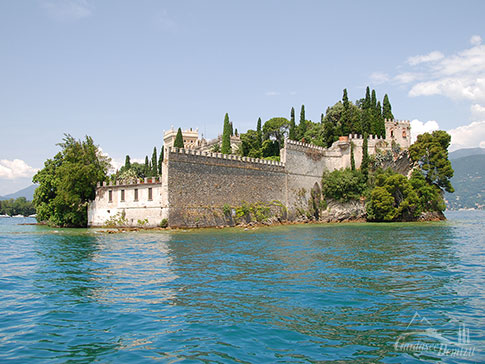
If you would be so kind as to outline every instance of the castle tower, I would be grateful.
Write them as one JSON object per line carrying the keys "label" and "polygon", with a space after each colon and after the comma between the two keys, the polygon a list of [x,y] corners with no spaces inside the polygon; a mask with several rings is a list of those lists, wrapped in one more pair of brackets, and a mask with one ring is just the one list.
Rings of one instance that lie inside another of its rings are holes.
{"label": "castle tower", "polygon": [[393,141],[398,144],[399,144],[402,149],[408,149],[411,144],[411,129],[409,121],[401,121],[395,120],[385,119],[386,139],[390,144]]}

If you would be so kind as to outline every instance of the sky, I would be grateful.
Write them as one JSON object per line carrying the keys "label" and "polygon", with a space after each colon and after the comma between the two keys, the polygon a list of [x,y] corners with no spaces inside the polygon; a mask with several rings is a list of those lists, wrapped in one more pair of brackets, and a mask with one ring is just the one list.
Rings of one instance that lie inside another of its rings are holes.
{"label": "sky", "polygon": [[273,0],[217,1],[31,0],[0,0],[0,196],[30,186],[33,174],[60,150],[58,146],[66,132],[78,139],[88,135],[112,158],[114,167],[119,167],[127,154],[134,160],[143,160],[162,145],[163,132],[171,127],[196,128],[208,139],[221,133],[225,112],[240,132],[255,128],[258,117],[264,121],[276,116],[288,117],[292,106],[298,114],[301,104],[305,105],[307,119],[319,122],[321,113],[342,98],[342,89],[347,88],[351,101],[363,98],[366,86],[375,89],[379,100],[388,93],[396,119],[412,121],[412,135],[437,129],[447,130],[452,136],[451,150],[485,145],[485,1],[297,1]]}

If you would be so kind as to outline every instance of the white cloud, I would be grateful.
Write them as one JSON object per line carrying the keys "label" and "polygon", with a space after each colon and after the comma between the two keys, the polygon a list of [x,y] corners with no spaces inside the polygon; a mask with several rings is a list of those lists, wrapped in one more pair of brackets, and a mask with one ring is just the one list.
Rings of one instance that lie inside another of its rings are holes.
{"label": "white cloud", "polygon": [[482,41],[482,38],[478,35],[473,35],[470,39],[470,44],[474,46],[480,45]]}
{"label": "white cloud", "polygon": [[395,81],[402,84],[410,83],[423,78],[423,76],[421,73],[411,72],[405,72],[395,76],[393,79]]}
{"label": "white cloud", "polygon": [[11,160],[7,160],[3,159],[4,160],[0,160],[0,179],[7,179],[11,180],[19,178],[27,177],[31,177],[39,170],[33,168],[26,163],[22,160],[18,159]]}
{"label": "white cloud", "polygon": [[62,21],[66,21],[77,20],[88,17],[92,15],[92,5],[86,0],[42,0],[41,5],[47,12],[50,17],[56,20]]}
{"label": "white cloud", "polygon": [[433,120],[427,121],[428,122],[423,122],[417,119],[415,119],[411,121],[411,138],[412,142],[416,141],[418,135],[428,132],[431,132],[439,129],[439,126],[437,122]]}
{"label": "white cloud", "polygon": [[280,95],[280,92],[274,91],[269,91],[265,92],[265,95],[268,96],[275,96]]}
{"label": "white cloud", "polygon": [[461,126],[454,129],[447,131],[451,136],[451,140],[450,151],[451,151],[463,148],[481,147],[485,146],[485,121],[476,121],[467,125]]}
{"label": "white cloud", "polygon": [[176,21],[171,17],[170,17],[168,13],[165,9],[158,13],[155,17],[155,23],[157,27],[162,29],[162,30],[170,32],[174,32],[178,29],[178,25]]}
{"label": "white cloud", "polygon": [[389,79],[389,75],[385,73],[381,72],[374,72],[369,76],[372,83],[375,84],[381,84],[387,82]]}
{"label": "white cloud", "polygon": [[471,109],[472,119],[475,120],[485,120],[485,107],[478,104],[473,104],[470,109]]}
{"label": "white cloud", "polygon": [[444,58],[444,56],[441,52],[437,51],[433,51],[428,54],[424,55],[419,55],[407,58],[407,63],[413,66],[423,63],[426,63],[438,61]]}

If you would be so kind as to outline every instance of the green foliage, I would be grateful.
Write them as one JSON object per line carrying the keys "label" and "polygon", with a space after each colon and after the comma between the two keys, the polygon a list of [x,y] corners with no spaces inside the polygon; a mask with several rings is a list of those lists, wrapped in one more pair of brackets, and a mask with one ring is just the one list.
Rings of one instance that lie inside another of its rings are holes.
{"label": "green foliage", "polygon": [[127,169],[129,169],[131,166],[130,156],[128,155],[126,155],[125,159],[125,163],[124,167]]}
{"label": "green foliage", "polygon": [[223,207],[223,212],[225,216],[231,216],[232,209],[230,205],[226,204],[224,204]]}
{"label": "green foliage", "polygon": [[392,113],[392,108],[387,94],[385,94],[383,101],[383,108],[382,112],[383,116],[384,119],[388,119],[393,120],[394,118],[393,114]]}
{"label": "green foliage", "polygon": [[126,213],[123,211],[112,216],[104,222],[103,226],[106,227],[120,227],[127,226],[128,221],[127,221],[126,217]]}
{"label": "green foliage", "polygon": [[145,227],[148,223],[149,222],[147,218],[143,219],[138,219],[137,221],[137,225],[140,227]]}
{"label": "green foliage", "polygon": [[19,197],[16,199],[0,200],[0,215],[7,215],[11,216],[18,215],[28,216],[36,213],[34,205],[31,201],[27,201],[25,197]]}
{"label": "green foliage", "polygon": [[448,148],[452,137],[445,131],[438,130],[431,133],[425,133],[418,136],[417,140],[409,149],[409,153],[412,160],[418,163],[428,183],[433,184],[445,191],[450,192],[454,191],[450,181],[454,173],[451,163],[448,158]]}
{"label": "green foliage", "polygon": [[155,146],[153,150],[151,162],[152,168],[151,174],[153,177],[158,176],[158,167],[157,154],[157,150]]}
{"label": "green foliage", "polygon": [[365,179],[366,181],[368,177],[369,165],[368,143],[368,135],[366,132],[364,135],[362,150],[362,160],[360,169]]}
{"label": "green foliage", "polygon": [[303,104],[301,107],[300,115],[300,119],[298,127],[297,137],[298,139],[302,139],[303,138],[305,134],[307,129],[307,125],[305,115],[305,108]]}
{"label": "green foliage", "polygon": [[322,185],[321,192],[326,199],[332,199],[344,202],[351,200],[357,200],[365,193],[367,186],[364,178],[361,172],[353,170],[347,168],[333,171],[334,172],[325,172],[322,179]]}
{"label": "green foliage", "polygon": [[161,220],[160,225],[161,228],[167,228],[168,226],[168,219],[165,218]]}
{"label": "green foliage", "polygon": [[228,113],[225,114],[223,130],[222,139],[221,153],[225,154],[229,154],[232,152],[231,147],[230,137],[231,135],[231,127],[229,119]]}
{"label": "green foliage", "polygon": [[276,117],[270,119],[264,123],[263,128],[263,140],[267,140],[270,139],[275,140],[278,144],[278,153],[272,155],[279,155],[279,149],[283,146],[284,142],[284,138],[287,134],[289,129],[290,123],[288,119],[281,117]]}
{"label": "green foliage", "polygon": [[376,186],[371,193],[371,198],[367,207],[368,219],[373,221],[411,220],[419,216],[422,210],[419,198],[411,182],[404,176],[398,173],[393,172],[390,168],[385,171],[380,171],[376,174],[375,183]]}
{"label": "green foliage", "polygon": [[161,175],[162,173],[162,165],[164,157],[164,149],[165,149],[162,145],[161,149],[160,154],[158,161],[158,174]]}
{"label": "green foliage", "polygon": [[280,150],[278,142],[276,140],[272,140],[266,139],[268,140],[264,140],[263,145],[261,149],[261,153],[264,158],[267,158],[273,156],[279,156],[279,150]]}
{"label": "green foliage", "polygon": [[110,159],[102,155],[98,147],[94,145],[92,138],[87,136],[84,141],[76,140],[66,133],[62,143],[57,144],[63,149],[52,158],[46,161],[43,168],[33,178],[33,182],[40,184],[34,194],[34,204],[36,208],[38,221],[47,221],[50,225],[79,227],[87,225],[87,203],[95,198],[96,182],[105,180],[110,166]]}
{"label": "green foliage", "polygon": [[179,126],[174,142],[173,147],[178,148],[184,148],[184,145],[182,131],[180,127]]}
{"label": "green foliage", "polygon": [[295,111],[293,107],[292,106],[290,113],[290,118],[289,135],[289,139],[294,140],[296,140],[297,136],[297,133],[295,121]]}
{"label": "green foliage", "polygon": [[262,130],[261,118],[259,116],[257,123],[257,131],[256,129],[257,135],[257,143],[259,143],[255,145],[255,148],[260,149],[262,146],[263,139]]}
{"label": "green foliage", "polygon": [[436,211],[441,212],[445,210],[446,206],[442,195],[442,191],[435,185],[428,183],[421,170],[415,169],[412,173],[411,177],[409,181],[412,187],[415,191],[418,197],[419,201],[419,206],[422,211]]}
{"label": "green foliage", "polygon": [[149,176],[151,175],[151,170],[150,168],[148,156],[145,157],[144,170],[144,175],[148,177]]}
{"label": "green foliage", "polygon": [[256,131],[250,129],[245,133],[240,135],[241,142],[241,146],[239,151],[242,156],[248,156],[254,158],[261,158],[262,154],[261,149],[261,143],[260,134]]}
{"label": "green foliage", "polygon": [[220,145],[218,144],[214,144],[211,149],[212,152],[216,153],[220,153],[221,149],[220,150]]}
{"label": "green foliage", "polygon": [[355,171],[356,169],[355,163],[354,150],[354,144],[355,143],[351,142],[351,170]]}

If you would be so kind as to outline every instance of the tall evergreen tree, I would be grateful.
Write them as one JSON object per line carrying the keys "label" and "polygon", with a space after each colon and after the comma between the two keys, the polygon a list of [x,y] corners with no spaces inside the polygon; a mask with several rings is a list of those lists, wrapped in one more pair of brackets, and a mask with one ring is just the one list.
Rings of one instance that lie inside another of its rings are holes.
{"label": "tall evergreen tree", "polygon": [[238,136],[238,132],[237,127],[234,132],[234,135],[237,136]]}
{"label": "tall evergreen tree", "polygon": [[377,101],[376,94],[375,90],[373,88],[371,95],[371,108],[374,109],[375,109],[377,105]]}
{"label": "tall evergreen tree", "polygon": [[261,119],[259,116],[257,123],[257,135],[258,143],[257,148],[259,148],[259,150],[262,146],[263,138],[262,132]]}
{"label": "tall evergreen tree", "polygon": [[225,114],[224,122],[222,140],[221,153],[226,154],[230,154],[231,152],[230,135],[231,137],[231,128],[228,113]]}
{"label": "tall evergreen tree", "polygon": [[382,108],[383,106],[383,112],[382,112],[384,120],[385,119],[393,120],[394,118],[394,117],[392,113],[392,108],[387,94],[385,94],[383,101]]}
{"label": "tall evergreen tree", "polygon": [[178,128],[178,129],[175,140],[174,141],[173,147],[180,148],[184,148],[184,144],[183,137],[182,133],[181,128]]}
{"label": "tall evergreen tree", "polygon": [[158,161],[158,172],[161,176],[162,170],[162,166],[164,155],[164,148],[162,145],[161,149],[160,154]]}
{"label": "tall evergreen tree", "polygon": [[233,123],[231,122],[229,123],[230,127],[230,136],[233,136],[234,134]]}
{"label": "tall evergreen tree", "polygon": [[152,176],[157,176],[158,174],[158,167],[157,154],[157,150],[155,146],[152,155],[151,163],[152,169]]}
{"label": "tall evergreen tree", "polygon": [[362,150],[362,157],[361,168],[360,166],[361,171],[364,176],[364,177],[367,182],[368,176],[369,163],[368,146],[368,137],[369,137],[368,133],[365,133],[364,136]]}
{"label": "tall evergreen tree", "polygon": [[364,100],[362,104],[361,123],[362,130],[361,134],[364,135],[365,133],[369,133],[371,130],[372,111],[371,106],[371,102],[370,89],[368,86],[366,89],[366,95]]}
{"label": "tall evergreen tree", "polygon": [[144,172],[145,176],[149,176],[150,172],[150,169],[148,156],[145,157]]}
{"label": "tall evergreen tree", "polygon": [[294,140],[298,139],[297,138],[297,133],[295,121],[295,111],[293,107],[292,106],[290,113],[290,122],[289,135],[289,139]]}
{"label": "tall evergreen tree", "polygon": [[298,139],[302,139],[306,133],[307,127],[305,116],[305,108],[303,104],[301,107],[300,115],[299,130],[299,132]]}
{"label": "tall evergreen tree", "polygon": [[344,89],[343,92],[342,103],[344,107],[340,121],[340,131],[342,135],[348,135],[350,134],[352,129],[351,122],[351,114],[350,105],[347,93],[347,89]]}
{"label": "tall evergreen tree", "polygon": [[351,163],[351,170],[355,170],[356,169],[355,165],[354,148],[354,143],[352,142],[350,143],[351,149],[351,157],[350,155],[351,159],[350,161]]}
{"label": "tall evergreen tree", "polygon": [[129,155],[126,155],[125,160],[125,169],[127,170],[131,168],[131,164],[130,157]]}
{"label": "tall evergreen tree", "polygon": [[377,126],[378,124],[378,126],[376,134],[382,137],[385,137],[385,124],[382,112],[380,101],[377,102],[376,113],[376,117],[378,120]]}

